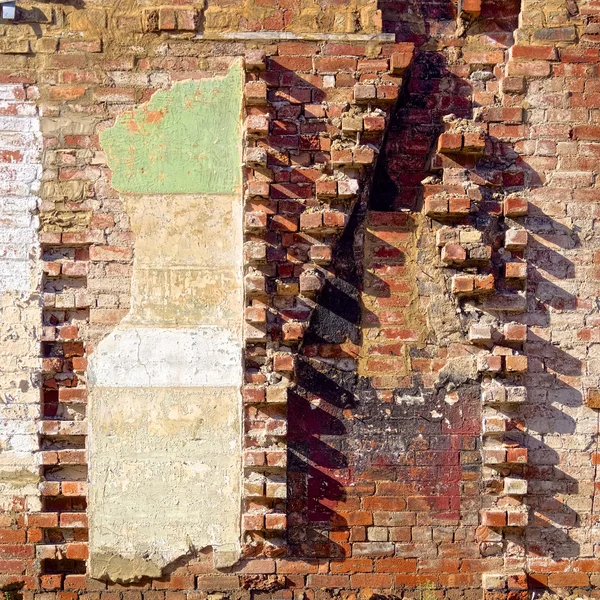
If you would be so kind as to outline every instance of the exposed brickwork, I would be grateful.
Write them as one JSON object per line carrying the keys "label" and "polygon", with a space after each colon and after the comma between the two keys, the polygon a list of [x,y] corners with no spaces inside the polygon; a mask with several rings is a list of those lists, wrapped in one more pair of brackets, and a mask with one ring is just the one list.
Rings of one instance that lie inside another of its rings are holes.
{"label": "exposed brickwork", "polygon": [[[326,597],[339,590],[349,599],[358,590],[471,598],[525,598],[533,588],[594,595],[600,572],[595,524],[598,417],[597,315],[598,121],[599,7],[593,2],[406,2],[279,2],[221,2],[127,6],[43,4],[20,8],[20,21],[0,25],[0,94],[0,135],[1,195],[21,195],[15,164],[28,164],[18,147],[3,144],[7,133],[20,133],[4,119],[40,114],[44,151],[40,193],[43,328],[39,337],[25,329],[26,316],[12,315],[41,352],[41,395],[41,404],[25,415],[3,415],[1,423],[38,421],[39,448],[25,447],[42,476],[38,494],[0,489],[0,589],[20,588],[26,600],[134,600],[197,600],[215,591],[243,597]],[[133,235],[97,136],[124,112],[177,81],[221,74],[234,56],[245,60],[245,286],[247,299],[244,404],[244,559],[230,570],[214,571],[210,551],[202,552],[161,579],[123,586],[86,579],[86,356],[129,311]],[[266,32],[306,32],[287,40]],[[356,38],[383,31],[396,37]]]}

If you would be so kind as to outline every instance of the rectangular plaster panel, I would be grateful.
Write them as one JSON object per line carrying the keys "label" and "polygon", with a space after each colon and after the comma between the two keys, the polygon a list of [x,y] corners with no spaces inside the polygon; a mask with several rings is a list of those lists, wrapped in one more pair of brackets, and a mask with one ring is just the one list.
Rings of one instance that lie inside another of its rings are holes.
{"label": "rectangular plaster panel", "polygon": [[242,267],[241,124],[242,90],[241,66],[237,62],[224,77],[176,84],[171,90],[155,94],[149,103],[119,118],[114,127],[100,136],[113,174],[113,185],[121,192],[135,234],[131,310],[120,325],[98,345],[90,360],[89,512],[90,523],[90,576],[122,583],[157,576],[195,554],[198,549],[213,546],[216,566],[230,565],[238,559],[240,550],[242,329],[243,309]]}
{"label": "rectangular plaster panel", "polygon": [[155,93],[150,101],[137,110],[129,112],[119,118],[114,127],[103,133],[102,139],[113,174],[113,186],[120,191],[141,194],[182,193],[229,193],[241,184],[241,172],[239,154],[242,69],[239,63],[233,66],[225,77],[216,77],[195,81],[183,81],[167,91]]}

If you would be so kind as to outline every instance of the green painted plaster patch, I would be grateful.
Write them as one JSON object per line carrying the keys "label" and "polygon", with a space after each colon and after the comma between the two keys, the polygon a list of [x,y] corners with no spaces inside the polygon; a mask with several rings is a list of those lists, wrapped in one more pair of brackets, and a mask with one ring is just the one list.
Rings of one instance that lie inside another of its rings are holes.
{"label": "green painted plaster patch", "polygon": [[239,63],[231,68],[226,76],[194,81],[186,81],[175,84],[170,90],[155,93],[149,102],[119,117],[114,126],[99,136],[113,174],[113,187],[118,190],[135,194],[194,193],[232,194],[241,184],[242,140],[241,114],[242,98],[242,69]]}

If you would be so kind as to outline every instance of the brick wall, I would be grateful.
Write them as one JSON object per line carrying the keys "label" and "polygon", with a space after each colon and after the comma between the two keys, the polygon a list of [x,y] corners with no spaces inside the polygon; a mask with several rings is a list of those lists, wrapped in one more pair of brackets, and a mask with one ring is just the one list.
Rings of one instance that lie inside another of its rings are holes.
{"label": "brick wall", "polygon": [[[225,3],[174,6],[41,3],[20,8],[19,22],[0,24],[0,158],[9,230],[30,225],[39,194],[39,239],[45,269],[41,285],[31,268],[27,300],[6,302],[7,336],[21,347],[2,354],[22,358],[18,366],[2,370],[0,465],[10,473],[23,464],[32,481],[1,475],[0,587],[33,599],[146,600],[195,600],[211,593],[276,598],[372,595],[430,594],[440,597],[524,598],[532,589],[593,595],[599,577],[595,502],[598,423],[596,240],[598,147],[598,6],[593,2],[467,2],[382,0],[374,3],[252,3],[240,10]],[[219,74],[239,55],[245,60],[246,202],[245,222],[246,310],[243,560],[231,569],[216,571],[207,549],[162,577],[122,586],[86,578],[86,358],[129,310],[133,234],[97,137],[116,117],[178,81]],[[37,116],[44,146],[41,173],[37,166]],[[42,290],[43,330],[38,326]]]}

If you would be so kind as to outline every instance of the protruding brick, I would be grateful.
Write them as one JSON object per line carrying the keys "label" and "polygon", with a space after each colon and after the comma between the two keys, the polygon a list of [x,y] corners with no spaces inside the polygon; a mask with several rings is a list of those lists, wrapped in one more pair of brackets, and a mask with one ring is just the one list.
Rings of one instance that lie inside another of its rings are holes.
{"label": "protruding brick", "polygon": [[246,165],[253,167],[265,167],[267,163],[268,154],[266,149],[262,147],[250,147],[246,149]]}
{"label": "protruding brick", "polygon": [[518,323],[505,323],[503,331],[504,339],[508,342],[522,342],[526,341],[527,337],[527,325],[522,324]]}
{"label": "protruding brick", "polygon": [[492,327],[488,325],[471,325],[469,329],[469,340],[473,343],[484,343],[486,344],[492,340]]}
{"label": "protruding brick", "polygon": [[490,293],[494,291],[495,281],[494,277],[491,273],[487,275],[479,275],[475,276],[474,285],[476,293]]}
{"label": "protruding brick", "polygon": [[353,197],[357,195],[360,187],[358,179],[342,179],[337,182],[338,188],[338,196],[341,198],[349,198]]}
{"label": "protruding brick", "polygon": [[504,478],[504,493],[508,495],[526,495],[528,487],[527,484],[527,480],[517,478],[509,477]]}
{"label": "protruding brick", "polygon": [[517,217],[526,216],[528,212],[528,202],[525,198],[519,197],[509,197],[504,200],[503,207],[503,212],[505,216],[510,217]]}
{"label": "protruding brick", "polygon": [[506,511],[498,510],[487,510],[481,512],[481,524],[490,527],[505,527],[507,523],[507,518]]}
{"label": "protruding brick", "polygon": [[485,148],[485,134],[482,132],[475,133],[465,133],[463,136],[463,151],[470,154],[479,154],[483,152]]}
{"label": "protruding brick", "polygon": [[454,276],[452,280],[452,292],[455,294],[468,294],[474,292],[475,282],[473,276],[466,275],[464,276]]}
{"label": "protruding brick", "polygon": [[310,260],[318,264],[328,264],[332,259],[332,250],[331,246],[317,244],[310,247]]}
{"label": "protruding brick", "polygon": [[465,261],[467,257],[466,249],[459,244],[446,244],[442,249],[441,256],[441,260],[445,263],[449,264],[454,263],[460,263]]}
{"label": "protruding brick", "polygon": [[524,527],[528,525],[528,514],[527,510],[508,510],[507,513],[507,525],[511,527]]}
{"label": "protruding brick", "polygon": [[374,101],[377,97],[377,91],[375,85],[368,85],[358,84],[354,86],[353,92],[354,96],[354,101],[357,103],[368,103]]}
{"label": "protruding brick", "polygon": [[522,250],[526,247],[528,240],[528,232],[523,229],[508,229],[505,234],[505,241],[504,245],[507,250]]}
{"label": "protruding brick", "polygon": [[462,216],[470,214],[471,210],[471,199],[465,196],[458,197],[449,197],[449,216]]}
{"label": "protruding brick", "polygon": [[511,356],[505,356],[506,372],[513,372],[522,373],[527,371],[528,367],[528,361],[526,356],[516,355]]}
{"label": "protruding brick", "polygon": [[[507,576],[503,574],[483,573],[482,578],[482,586],[484,590],[505,590],[507,586]],[[471,4],[475,2],[479,3],[479,0],[463,0],[463,2]]]}
{"label": "protruding brick", "polygon": [[487,354],[489,355],[483,355],[478,357],[478,370],[481,372],[488,372],[497,373],[502,370],[502,356]]}
{"label": "protruding brick", "polygon": [[345,133],[357,133],[362,132],[363,128],[363,121],[362,116],[358,115],[346,115],[342,117],[342,131]]}
{"label": "protruding brick", "polygon": [[594,409],[600,409],[600,389],[596,388],[587,390],[586,399],[586,407]]}
{"label": "protruding brick", "polygon": [[505,419],[500,416],[486,416],[483,420],[483,433],[486,435],[496,435],[505,433],[507,429],[507,423]]}
{"label": "protruding brick", "polygon": [[264,50],[248,50],[245,55],[245,69],[249,71],[262,71],[266,69],[266,55]]}
{"label": "protruding brick", "polygon": [[259,81],[251,81],[245,84],[244,93],[244,98],[247,104],[254,105],[261,105],[267,103],[267,86],[265,82]]}
{"label": "protruding brick", "polygon": [[329,180],[318,180],[315,182],[316,192],[317,197],[322,198],[328,198],[337,196],[338,182],[335,180],[331,179]]}
{"label": "protruding brick", "polygon": [[507,448],[507,463],[527,464],[528,460],[528,452],[527,448]]}
{"label": "protruding brick", "polygon": [[391,55],[390,60],[390,69],[393,75],[402,75],[405,71],[410,65],[413,57],[413,52],[406,51],[408,52],[396,52]]}
{"label": "protruding brick", "polygon": [[249,115],[246,120],[246,129],[248,134],[254,135],[260,137],[268,135],[269,131],[269,120],[268,116],[264,115]]}
{"label": "protruding brick", "polygon": [[461,151],[463,142],[463,137],[461,133],[442,133],[439,138],[438,143],[437,151],[441,153],[456,153]]}
{"label": "protruding brick", "polygon": [[505,277],[511,279],[526,279],[527,275],[527,263],[523,262],[507,262],[505,265]]}
{"label": "protruding brick", "polygon": [[447,216],[449,208],[448,198],[444,197],[429,196],[425,199],[424,208],[426,216],[431,217],[440,217]]}

